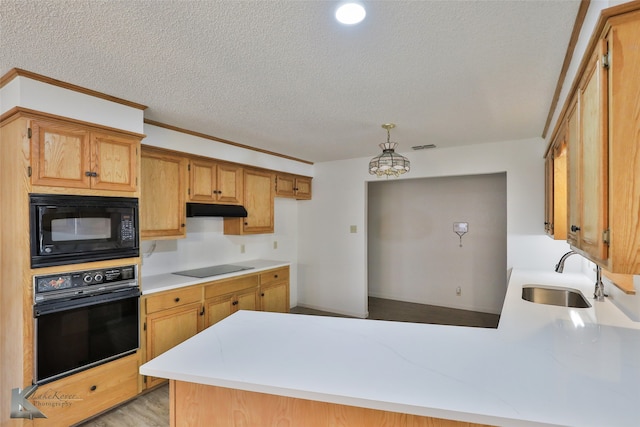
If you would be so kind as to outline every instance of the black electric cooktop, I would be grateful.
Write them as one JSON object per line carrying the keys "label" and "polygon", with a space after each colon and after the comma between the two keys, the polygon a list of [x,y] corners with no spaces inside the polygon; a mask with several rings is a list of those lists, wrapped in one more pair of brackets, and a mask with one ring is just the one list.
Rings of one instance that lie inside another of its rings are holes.
{"label": "black electric cooktop", "polygon": [[198,278],[202,278],[241,271],[246,270],[252,269],[254,267],[249,267],[234,265],[226,264],[224,265],[220,265],[201,268],[189,270],[174,272],[173,274],[185,276]]}

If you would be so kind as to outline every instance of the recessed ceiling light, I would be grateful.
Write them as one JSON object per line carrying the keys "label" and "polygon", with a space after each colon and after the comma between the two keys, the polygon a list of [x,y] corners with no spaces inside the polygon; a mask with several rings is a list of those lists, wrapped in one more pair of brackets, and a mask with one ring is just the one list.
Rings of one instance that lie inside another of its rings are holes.
{"label": "recessed ceiling light", "polygon": [[347,25],[351,25],[356,24],[362,21],[366,17],[366,12],[362,4],[358,3],[345,3],[339,7],[336,11],[335,16],[338,21],[343,24]]}

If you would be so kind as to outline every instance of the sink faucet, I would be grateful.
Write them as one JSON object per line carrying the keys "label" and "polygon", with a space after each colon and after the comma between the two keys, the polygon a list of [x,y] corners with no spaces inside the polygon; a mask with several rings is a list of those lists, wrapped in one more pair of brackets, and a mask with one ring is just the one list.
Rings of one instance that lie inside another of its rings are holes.
{"label": "sink faucet", "polygon": [[570,252],[565,253],[560,259],[558,263],[555,267],[555,272],[562,273],[564,268],[564,264],[567,258],[577,253],[573,251],[568,251]]}
{"label": "sink faucet", "polygon": [[607,296],[604,291],[604,285],[601,279],[601,267],[598,265],[596,265],[596,280],[594,294],[594,299],[599,302],[603,302],[605,297]]}

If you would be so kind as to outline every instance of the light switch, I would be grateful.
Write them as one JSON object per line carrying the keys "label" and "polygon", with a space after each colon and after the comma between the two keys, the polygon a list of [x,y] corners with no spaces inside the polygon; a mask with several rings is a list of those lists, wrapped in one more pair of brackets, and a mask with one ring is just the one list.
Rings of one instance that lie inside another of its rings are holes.
{"label": "light switch", "polygon": [[351,225],[350,228],[350,233],[357,233],[357,225]]}

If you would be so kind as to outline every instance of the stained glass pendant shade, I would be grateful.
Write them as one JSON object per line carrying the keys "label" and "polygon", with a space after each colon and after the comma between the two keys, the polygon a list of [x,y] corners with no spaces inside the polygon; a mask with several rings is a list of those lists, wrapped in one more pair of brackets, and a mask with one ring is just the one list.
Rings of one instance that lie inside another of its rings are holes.
{"label": "stained glass pendant shade", "polygon": [[382,128],[387,129],[387,142],[378,145],[382,149],[382,153],[372,159],[369,164],[369,173],[378,177],[387,176],[385,177],[393,176],[397,177],[402,174],[407,173],[410,169],[410,161],[405,157],[395,152],[398,143],[390,142],[390,129],[394,129],[396,125],[392,123],[382,124]]}

